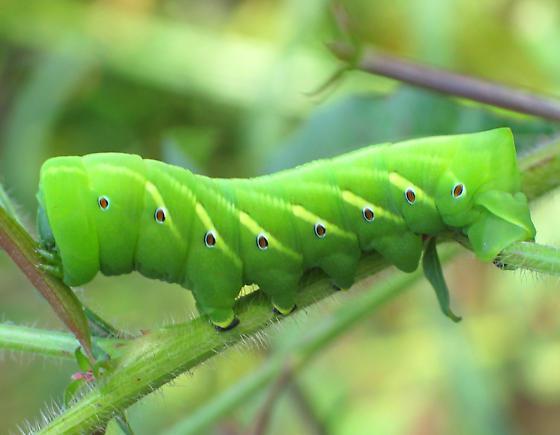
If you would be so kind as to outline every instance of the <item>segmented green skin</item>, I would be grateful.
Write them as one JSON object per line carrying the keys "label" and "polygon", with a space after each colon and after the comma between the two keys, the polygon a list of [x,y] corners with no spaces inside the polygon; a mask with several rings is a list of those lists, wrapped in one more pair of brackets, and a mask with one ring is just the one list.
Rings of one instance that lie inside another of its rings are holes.
{"label": "segmented green skin", "polygon": [[[257,283],[281,312],[288,312],[293,306],[298,283],[305,270],[315,267],[323,269],[340,288],[347,288],[352,284],[359,259],[364,252],[377,251],[401,270],[409,272],[417,268],[421,254],[423,235],[436,236],[444,231],[457,230],[467,235],[477,256],[483,260],[493,260],[502,249],[514,241],[534,239],[535,233],[525,197],[521,192],[512,134],[507,128],[473,134],[428,138],[368,147],[333,159],[314,162],[272,175],[249,179],[214,179],[193,174],[181,168],[133,155],[112,153],[50,159],[42,166],[39,193],[39,229],[44,245],[60,253],[65,283],[75,286],[87,283],[99,271],[110,276],[137,270],[145,276],[178,283],[192,290],[200,310],[208,315],[216,325],[226,326],[232,321],[234,300],[243,284]],[[267,249],[259,249],[259,235],[266,237]],[[211,230],[213,238],[214,246],[207,246],[205,237]],[[458,185],[464,186],[462,195],[454,195],[453,189]],[[157,213],[162,208],[166,219],[159,223]],[[373,211],[374,218],[368,220],[364,207]],[[319,238],[315,227],[318,223],[325,232]],[[99,202],[102,196],[109,201],[105,210]],[[405,194],[411,188],[416,199],[412,201]]]}

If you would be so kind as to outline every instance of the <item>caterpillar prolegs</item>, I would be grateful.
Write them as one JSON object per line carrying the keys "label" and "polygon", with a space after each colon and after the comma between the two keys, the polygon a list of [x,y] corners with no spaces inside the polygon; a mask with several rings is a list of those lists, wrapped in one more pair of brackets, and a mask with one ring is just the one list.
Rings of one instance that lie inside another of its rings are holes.
{"label": "caterpillar prolegs", "polygon": [[270,298],[275,309],[285,315],[292,310],[301,275],[308,269],[320,267],[339,288],[347,288],[352,285],[360,256],[375,250],[402,271],[411,272],[418,267],[423,247],[423,239],[451,231],[465,234],[476,256],[485,261],[493,261],[500,251],[512,242],[534,239],[535,230],[530,217],[526,198],[521,192],[513,138],[510,130],[503,128],[479,133],[418,139],[399,143],[371,146],[332,159],[317,161],[274,174],[250,179],[215,179],[197,175],[178,167],[128,154],[114,153],[93,154],[80,157],[58,157],[47,160],[41,169],[38,222],[40,237],[44,247],[60,256],[64,283],[72,286],[81,285],[91,280],[99,270],[107,276],[137,271],[148,277],[177,283],[192,290],[200,311],[209,316],[214,325],[224,329],[235,325],[234,302],[243,284],[257,284]]}

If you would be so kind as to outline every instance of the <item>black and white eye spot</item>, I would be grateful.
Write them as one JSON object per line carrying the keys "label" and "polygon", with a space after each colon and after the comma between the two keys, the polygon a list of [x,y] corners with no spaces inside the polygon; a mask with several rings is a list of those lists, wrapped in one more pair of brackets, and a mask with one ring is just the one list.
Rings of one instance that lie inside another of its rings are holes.
{"label": "black and white eye spot", "polygon": [[318,238],[322,239],[326,237],[327,231],[326,226],[322,223],[319,222],[314,225],[314,230],[315,234]]}
{"label": "black and white eye spot", "polygon": [[204,241],[205,245],[209,248],[213,248],[216,245],[217,241],[215,233],[213,231],[209,231],[205,234]]}
{"label": "black and white eye spot", "polygon": [[154,213],[154,218],[157,223],[162,224],[164,223],[167,217],[167,213],[165,209],[161,207],[160,207],[156,209]]}
{"label": "black and white eye spot", "polygon": [[362,209],[362,215],[363,219],[367,222],[372,222],[375,218],[375,214],[372,207],[366,206]]}
{"label": "black and white eye spot", "polygon": [[98,198],[98,204],[99,208],[103,211],[107,211],[110,207],[110,201],[108,197],[104,195],[103,195]]}
{"label": "black and white eye spot", "polygon": [[466,193],[466,188],[463,183],[456,183],[453,187],[451,191],[451,194],[454,199],[458,199],[465,195]]}
{"label": "black and white eye spot", "polygon": [[416,194],[413,188],[412,187],[408,187],[405,191],[404,194],[406,201],[411,205],[415,203],[416,199]]}
{"label": "black and white eye spot", "polygon": [[269,243],[268,239],[265,234],[261,233],[257,236],[256,241],[257,246],[260,250],[264,250],[268,249]]}

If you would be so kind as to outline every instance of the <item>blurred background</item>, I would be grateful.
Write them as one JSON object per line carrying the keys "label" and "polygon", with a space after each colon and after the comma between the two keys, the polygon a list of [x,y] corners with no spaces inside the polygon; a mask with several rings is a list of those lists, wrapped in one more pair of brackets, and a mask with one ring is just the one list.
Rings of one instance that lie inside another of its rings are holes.
{"label": "blurred background", "polygon": [[[554,136],[560,125],[408,87],[388,79],[352,71],[324,92],[315,93],[341,65],[327,49],[327,42],[349,39],[406,59],[560,97],[560,3],[554,0],[496,0],[489,2],[466,0],[346,0],[333,9],[328,0],[116,0],[37,2],[5,0],[0,4],[0,179],[30,228],[34,228],[39,165],[50,156],[119,150],[165,161],[214,177],[244,177],[267,173],[318,158],[336,155],[368,144],[428,135],[475,131],[500,126],[513,128],[520,151]],[[518,272],[501,272],[464,253],[445,268],[456,311],[464,316],[464,321],[455,326],[441,315],[432,291],[424,281],[344,335],[306,368],[274,407],[268,433],[399,434],[557,434],[560,429],[560,282],[556,279]],[[130,424],[137,434],[159,433],[194,412],[265,361],[267,351],[251,346],[228,351],[129,408]],[[112,278],[99,277],[77,293],[86,304],[120,328],[134,332],[184,320],[195,310],[189,291],[134,275]],[[23,354],[0,353],[0,433],[14,432],[26,421],[36,421],[52,401],[59,401],[76,364]],[[51,309],[5,254],[0,253],[0,320],[63,330]],[[298,314],[267,334],[272,348],[305,329],[353,296],[351,291]],[[559,245],[560,197],[554,192],[531,205],[540,243]],[[240,404],[234,412],[216,424],[211,433],[238,434],[250,427],[266,396],[265,391]],[[346,12],[346,33],[336,24],[341,5]],[[370,284],[354,291],[375,291]],[[109,433],[120,433],[112,423]]]}

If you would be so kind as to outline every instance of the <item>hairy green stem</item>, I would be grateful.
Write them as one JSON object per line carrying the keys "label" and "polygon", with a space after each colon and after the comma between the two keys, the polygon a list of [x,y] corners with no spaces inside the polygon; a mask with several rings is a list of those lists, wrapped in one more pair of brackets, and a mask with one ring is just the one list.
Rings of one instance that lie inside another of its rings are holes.
{"label": "hairy green stem", "polygon": [[[74,335],[65,332],[55,331],[16,325],[9,323],[0,323],[0,350],[7,350],[27,352],[45,356],[75,360],[75,349],[80,345]],[[116,357],[124,344],[124,340],[112,339],[104,339],[94,338],[93,342],[94,346],[98,346],[105,351]]]}
{"label": "hairy green stem", "polygon": [[[277,351],[263,364],[257,369],[187,417],[166,431],[164,435],[185,435],[203,433],[215,422],[256,394],[275,379],[283,379],[287,366],[292,379],[324,346],[329,344],[354,325],[372,313],[386,302],[399,294],[420,278],[421,274],[418,271],[410,275],[398,275],[391,280],[375,286],[375,290],[369,289],[360,294],[333,313],[323,319],[303,335],[290,342],[286,348]],[[560,250],[530,242],[521,242],[512,245],[502,252],[501,258],[507,265],[549,274],[560,274]],[[323,345],[313,347],[310,352],[303,344],[317,341]],[[442,259],[442,263],[450,259],[454,253],[448,252]],[[346,317],[346,312],[351,314]]]}
{"label": "hairy green stem", "polygon": [[560,275],[560,249],[544,245],[528,242],[518,242],[504,249],[500,255],[500,261],[509,267],[517,269],[523,269],[545,274]]}
{"label": "hairy green stem", "polygon": [[210,424],[226,414],[245,400],[255,394],[272,380],[280,377],[288,369],[292,374],[299,370],[323,349],[350,328],[373,313],[380,307],[400,294],[422,276],[420,270],[412,274],[401,274],[360,293],[331,314],[322,319],[308,331],[297,338],[289,342],[287,346],[275,352],[261,367],[220,395],[214,400],[167,431],[165,435],[183,434],[181,435],[204,433]]}
{"label": "hairy green stem", "polygon": [[30,352],[41,355],[64,358],[74,359],[74,350],[79,347],[79,343],[73,335],[67,333],[55,331],[49,331],[6,323],[0,324],[0,349]]}
{"label": "hairy green stem", "polygon": [[[187,323],[174,325],[155,331],[130,342],[123,350],[123,357],[115,361],[116,366],[107,379],[103,380],[98,387],[56,419],[44,429],[44,433],[75,433],[92,430],[100,423],[111,417],[116,409],[123,409],[180,374],[268,326],[277,319],[271,311],[269,301],[259,292],[254,292],[239,299],[236,310],[241,323],[233,330],[223,333],[213,330],[205,318],[197,318]],[[299,311],[335,292],[329,279],[319,272],[313,272],[306,277],[306,284],[298,296],[296,301]],[[364,258],[360,265],[358,279],[368,277],[386,267],[387,263],[378,255],[373,254]],[[314,347],[322,344],[314,340]]]}

